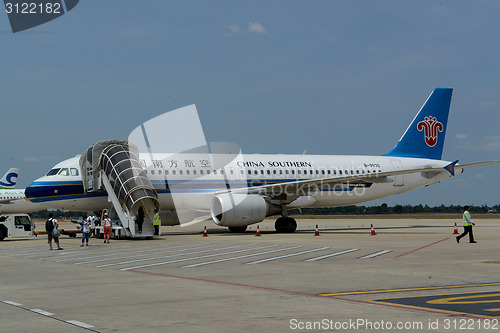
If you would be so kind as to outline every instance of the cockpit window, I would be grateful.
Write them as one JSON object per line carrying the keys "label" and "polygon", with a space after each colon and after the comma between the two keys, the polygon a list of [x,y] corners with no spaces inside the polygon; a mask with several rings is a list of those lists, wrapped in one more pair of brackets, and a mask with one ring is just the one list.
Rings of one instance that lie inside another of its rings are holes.
{"label": "cockpit window", "polygon": [[48,176],[56,175],[60,170],[60,168],[55,168],[57,169],[52,169],[47,173],[47,177]]}
{"label": "cockpit window", "polygon": [[74,168],[72,168],[70,169],[71,175],[72,176],[78,176],[79,174],[78,169]]}
{"label": "cockpit window", "polygon": [[59,175],[64,176],[69,176],[69,172],[68,168],[62,168],[59,173]]}

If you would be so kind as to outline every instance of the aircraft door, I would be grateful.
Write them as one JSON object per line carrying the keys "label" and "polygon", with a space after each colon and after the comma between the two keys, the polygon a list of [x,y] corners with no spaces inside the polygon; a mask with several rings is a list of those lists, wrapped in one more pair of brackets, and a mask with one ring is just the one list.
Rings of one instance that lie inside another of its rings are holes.
{"label": "aircraft door", "polygon": [[[394,182],[393,181],[393,186],[404,186],[404,175],[395,175],[397,176],[393,176]],[[400,171],[404,169],[400,160],[391,160],[392,166],[393,164],[394,171]]]}

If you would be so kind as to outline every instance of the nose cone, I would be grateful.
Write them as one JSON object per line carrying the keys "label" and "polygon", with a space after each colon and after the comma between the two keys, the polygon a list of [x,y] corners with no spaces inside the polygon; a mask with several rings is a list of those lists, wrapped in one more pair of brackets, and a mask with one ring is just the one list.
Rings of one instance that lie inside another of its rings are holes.
{"label": "nose cone", "polygon": [[47,195],[46,190],[47,192],[47,187],[41,185],[40,179],[37,179],[28,185],[28,186],[25,190],[25,196],[32,202],[39,202],[41,198]]}

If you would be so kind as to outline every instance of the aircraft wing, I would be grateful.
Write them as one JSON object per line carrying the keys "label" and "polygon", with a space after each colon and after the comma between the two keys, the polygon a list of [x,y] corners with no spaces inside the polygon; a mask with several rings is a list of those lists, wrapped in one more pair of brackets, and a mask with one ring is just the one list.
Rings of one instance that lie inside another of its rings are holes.
{"label": "aircraft wing", "polygon": [[478,162],[474,163],[466,164],[461,165],[461,164],[455,166],[455,168],[462,169],[463,169],[480,166],[492,164],[496,163],[500,163],[500,160],[493,160],[491,161]]}
{"label": "aircraft wing", "polygon": [[442,168],[419,168],[417,169],[412,169],[384,172],[375,173],[360,175],[354,175],[339,177],[334,177],[286,182],[251,187],[226,190],[217,192],[217,194],[230,192],[233,193],[239,193],[258,194],[268,196],[274,199],[286,198],[285,201],[293,201],[298,197],[308,195],[322,189],[333,189],[341,184],[359,182],[384,183],[393,181],[387,177],[421,172],[450,172],[446,169]]}
{"label": "aircraft wing", "polygon": [[444,167],[434,168],[418,168],[384,172],[356,175],[305,180],[277,183],[259,186],[244,188],[224,190],[216,193],[240,193],[257,194],[269,196],[273,199],[288,201],[292,201],[301,196],[306,196],[316,192],[322,189],[333,189],[337,186],[348,183],[352,184],[358,182],[381,183],[385,183],[394,181],[388,177],[423,172],[429,174],[436,173],[448,172],[451,176],[455,176],[455,168],[462,171],[466,168],[491,164],[500,162],[500,160],[482,162],[460,165],[456,165],[458,160]]}

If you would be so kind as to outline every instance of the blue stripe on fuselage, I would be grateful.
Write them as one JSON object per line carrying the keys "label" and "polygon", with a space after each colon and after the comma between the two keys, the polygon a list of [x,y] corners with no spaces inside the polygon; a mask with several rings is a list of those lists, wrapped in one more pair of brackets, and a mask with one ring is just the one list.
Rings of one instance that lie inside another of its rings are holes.
{"label": "blue stripe on fuselage", "polygon": [[[301,181],[306,179],[251,179],[246,181],[238,180],[230,180],[227,183],[223,180],[187,180],[161,181],[152,181],[153,185],[157,193],[209,193],[219,191],[227,188],[226,184],[230,184],[233,189],[268,185]],[[107,196],[107,192],[96,192],[84,193],[83,182],[73,181],[35,181],[29,185],[25,192],[26,197],[32,202],[38,202],[77,199]],[[347,187],[335,186],[331,188],[319,188],[321,192],[334,191],[351,191],[356,187],[370,187],[372,183],[358,181],[343,184]]]}

